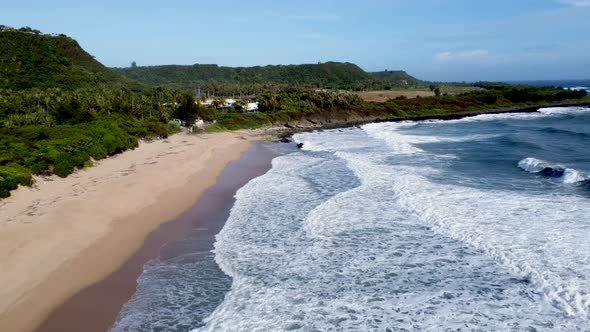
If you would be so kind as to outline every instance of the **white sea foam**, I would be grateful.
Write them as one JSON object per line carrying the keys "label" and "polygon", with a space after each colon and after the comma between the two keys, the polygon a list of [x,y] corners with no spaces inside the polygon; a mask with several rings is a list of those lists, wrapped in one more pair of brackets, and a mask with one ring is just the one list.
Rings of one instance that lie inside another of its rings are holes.
{"label": "white sea foam", "polygon": [[303,143],[303,150],[310,151],[319,151],[334,152],[342,150],[352,150],[362,148],[367,148],[367,142],[360,136],[350,135],[350,132],[359,132],[358,128],[345,128],[331,131],[328,139],[326,139],[325,132],[319,131],[304,133],[299,133],[294,135],[293,138],[297,143]]}
{"label": "white sea foam", "polygon": [[[415,126],[416,122],[407,122],[395,123],[382,124],[368,124],[362,127],[370,136],[383,140],[389,145],[392,150],[398,153],[410,154],[423,152],[423,150],[415,146],[415,144],[424,143],[434,143],[439,141],[438,138],[429,136],[403,135],[398,131],[401,129]],[[383,126],[388,128],[391,130],[382,130]]]}
{"label": "white sea foam", "polygon": [[590,112],[590,108],[586,107],[550,107],[548,108],[542,108],[538,110],[538,112],[546,116],[553,116],[558,115],[556,116],[567,114],[578,114]]}
{"label": "white sea foam", "polygon": [[565,88],[569,90],[580,91],[585,91],[590,92],[590,88],[589,87],[579,86],[580,87],[575,87]]}
{"label": "white sea foam", "polygon": [[522,169],[530,173],[538,173],[546,169],[558,170],[562,170],[563,174],[559,177],[563,183],[568,184],[574,184],[582,182],[590,179],[590,177],[582,172],[578,170],[566,167],[562,165],[549,163],[545,161],[530,157],[522,160],[517,165]]}
{"label": "white sea foam", "polygon": [[529,157],[519,161],[518,166],[522,169],[530,173],[536,173],[540,172],[549,167],[553,168],[558,167],[562,167],[560,166],[550,165],[546,162],[535,158]]}
{"label": "white sea foam", "polygon": [[[424,152],[415,145],[442,142],[458,142],[484,140],[496,137],[496,135],[470,135],[459,137],[447,137],[403,134],[400,130],[413,127],[419,123],[442,124],[504,120],[533,120],[541,117],[560,116],[566,114],[577,114],[590,112],[590,108],[584,107],[552,107],[548,108],[541,108],[536,112],[518,113],[485,114],[453,120],[432,120],[419,122],[411,121],[366,124],[361,128],[370,136],[385,141],[396,153],[413,154]],[[304,144],[304,149],[311,151],[327,151],[332,152],[355,149],[367,143],[357,137],[352,138],[346,133],[355,128],[350,128],[337,131],[331,131],[329,140],[320,132],[298,134],[294,135],[295,140]]]}
{"label": "white sea foam", "polygon": [[[360,184],[333,196],[318,195],[300,176],[302,170],[320,167],[319,160],[290,156],[281,158],[270,173],[250,183],[239,192],[232,216],[218,239],[216,254],[219,264],[233,279],[232,287],[225,300],[206,321],[206,326],[197,331],[267,331],[290,330],[317,331],[342,330],[346,331],[427,330],[445,326],[447,330],[478,329],[484,326],[497,330],[506,330],[519,325],[538,327],[549,323],[550,311],[528,298],[525,284],[499,268],[493,260],[481,255],[459,242],[433,232],[409,211],[400,209],[389,178],[374,177],[371,167],[365,168],[353,159],[348,161],[355,172],[364,176]],[[288,164],[298,164],[302,169],[289,168]],[[536,321],[527,323],[526,317],[535,317]]]}
{"label": "white sea foam", "polygon": [[[584,220],[590,213],[590,207],[585,199],[525,196],[500,192],[483,192],[470,188],[436,184],[429,182],[417,169],[396,167],[388,171],[393,175],[395,192],[399,194],[399,203],[408,211],[418,216],[419,220],[432,226],[435,231],[475,247],[502,262],[504,266],[517,275],[531,280],[551,304],[570,315],[585,319],[590,318],[589,278],[590,270],[587,265],[577,265],[575,274],[570,272],[571,262],[586,262],[590,253],[590,246],[570,246],[569,243],[584,244],[589,225],[577,221]],[[383,174],[388,169],[356,159],[350,164],[357,168],[376,167],[372,170]]]}
{"label": "white sea foam", "polygon": [[562,178],[564,183],[569,184],[573,184],[583,182],[589,179],[590,179],[588,176],[583,173],[579,171],[574,169],[566,168],[564,172],[564,174]]}
{"label": "white sea foam", "polygon": [[412,154],[425,152],[415,145],[420,144],[446,142],[459,142],[485,140],[496,136],[494,135],[467,135],[460,137],[429,136],[423,135],[417,135],[403,134],[400,130],[416,126],[419,122],[408,121],[404,122],[374,123],[365,125],[361,128],[370,136],[385,141],[392,150],[398,153],[407,154]]}
{"label": "white sea foam", "polygon": [[479,115],[452,120],[433,120],[432,123],[446,124],[468,122],[494,121],[503,120],[533,120],[541,118],[539,117],[558,116],[569,114],[577,114],[590,112],[590,108],[586,107],[550,107],[546,108],[540,108],[537,112],[515,113],[480,114]]}
{"label": "white sea foam", "polygon": [[[590,206],[586,197],[545,195],[516,191],[494,190],[436,182],[431,179],[438,174],[439,157],[417,148],[415,144],[441,141],[441,137],[407,135],[405,131],[411,123],[394,124],[382,123],[351,130],[296,134],[295,141],[305,143],[303,151],[276,158],[270,171],[239,189],[230,217],[215,244],[215,258],[222,270],[232,278],[232,287],[222,303],[196,331],[361,331],[487,330],[506,331],[537,330],[575,331],[587,329],[590,317],[590,245],[588,241]],[[534,172],[546,162],[530,159],[524,165]]]}

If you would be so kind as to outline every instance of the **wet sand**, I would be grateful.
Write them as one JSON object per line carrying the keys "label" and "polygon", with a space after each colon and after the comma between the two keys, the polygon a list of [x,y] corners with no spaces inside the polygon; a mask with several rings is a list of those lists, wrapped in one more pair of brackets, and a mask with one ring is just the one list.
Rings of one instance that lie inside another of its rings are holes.
{"label": "wet sand", "polygon": [[[50,313],[81,290],[104,279],[118,269],[129,270],[128,274],[141,269],[141,262],[157,254],[158,242],[173,238],[173,233],[182,233],[182,225],[171,227],[171,231],[157,232],[149,239],[146,251],[134,256],[142,246],[147,236],[164,222],[172,220],[192,206],[209,187],[215,184],[218,176],[229,162],[237,159],[249,148],[254,137],[248,132],[200,135],[177,134],[165,140],[139,144],[139,148],[101,161],[94,167],[79,171],[66,178],[37,178],[37,184],[32,188],[18,188],[10,198],[0,201],[0,280],[3,285],[0,289],[0,331],[32,331],[47,318]],[[97,297],[92,305],[71,314],[78,317],[82,312],[89,313],[86,317],[113,314],[116,309],[112,302],[116,298],[119,303],[132,292],[129,284],[114,282],[109,293]],[[59,331],[82,331],[62,328]],[[135,263],[123,264],[131,258]]]}
{"label": "wet sand", "polygon": [[136,281],[143,270],[143,266],[148,260],[156,258],[168,259],[183,254],[170,250],[175,246],[167,244],[187,238],[191,232],[191,239],[199,244],[199,251],[209,251],[215,235],[221,230],[233,204],[236,191],[251,179],[265,173],[270,167],[272,158],[276,155],[262,142],[254,142],[250,149],[244,153],[240,159],[229,163],[217,180],[216,184],[209,188],[194,206],[173,221],[163,224],[148,237],[142,247],[116,271],[103,280],[79,292],[50,314],[49,318],[35,331],[42,332],[60,332],[75,331],[96,332],[108,330],[115,320],[121,308],[135,292]]}

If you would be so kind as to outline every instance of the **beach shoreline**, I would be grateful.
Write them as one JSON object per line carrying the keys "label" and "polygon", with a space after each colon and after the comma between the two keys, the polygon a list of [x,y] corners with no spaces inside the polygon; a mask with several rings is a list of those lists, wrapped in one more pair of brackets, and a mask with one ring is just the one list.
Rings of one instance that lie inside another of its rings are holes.
{"label": "beach shoreline", "polygon": [[[453,119],[488,114],[534,112],[543,107],[589,106],[589,102],[568,104],[551,104],[521,108],[499,109],[404,118],[378,119],[369,118],[356,122],[352,121],[273,127],[256,130],[195,135],[177,134],[165,140],[142,142],[139,148],[99,161],[96,167],[81,170],[64,179],[38,177],[34,188],[22,187],[12,192],[12,196],[0,202],[0,280],[10,286],[0,290],[0,330],[16,331],[34,331],[57,309],[85,289],[103,281],[126,264],[132,257],[141,251],[147,237],[194,205],[207,190],[216,183],[218,177],[230,162],[239,158],[260,135],[286,137],[298,132],[351,127],[373,122],[411,121],[438,119]],[[131,294],[127,285],[123,298],[128,299]]]}
{"label": "beach shoreline", "polygon": [[450,113],[444,113],[428,115],[422,115],[402,117],[392,117],[370,116],[351,119],[331,119],[328,121],[315,121],[311,122],[306,119],[291,123],[287,123],[283,126],[279,127],[277,126],[266,128],[265,132],[269,135],[275,136],[281,138],[289,137],[296,133],[318,130],[347,128],[360,126],[371,123],[413,121],[436,120],[453,120],[481,115],[492,114],[527,113],[535,112],[542,108],[561,107],[590,107],[590,101],[585,100],[578,102],[546,103],[536,105],[508,107],[509,108],[487,109],[481,110]]}
{"label": "beach shoreline", "polygon": [[100,332],[108,330],[113,324],[122,308],[134,294],[138,286],[138,279],[144,272],[145,263],[153,259],[167,260],[193,253],[175,249],[178,243],[189,241],[194,244],[193,250],[209,253],[213,248],[215,236],[221,229],[229,216],[229,211],[233,205],[235,192],[252,179],[265,173],[270,169],[272,159],[277,155],[262,141],[254,141],[250,147],[236,160],[229,162],[217,179],[216,183],[207,189],[194,205],[173,220],[162,224],[148,236],[141,247],[114,272],[102,280],[78,292],[54,310],[49,316],[35,331],[40,332],[82,331],[89,332]]}
{"label": "beach shoreline", "polygon": [[0,280],[7,286],[0,289],[0,331],[34,331],[52,311],[81,290],[102,280],[118,269],[141,248],[147,236],[162,224],[175,218],[194,204],[216,182],[218,177],[229,162],[240,158],[256,138],[251,132],[225,132],[200,135],[177,134],[167,139],[141,144],[139,148],[101,161],[94,167],[82,170],[63,179],[53,178],[39,178],[33,188],[24,187],[12,192],[12,196],[2,201],[0,209]]}

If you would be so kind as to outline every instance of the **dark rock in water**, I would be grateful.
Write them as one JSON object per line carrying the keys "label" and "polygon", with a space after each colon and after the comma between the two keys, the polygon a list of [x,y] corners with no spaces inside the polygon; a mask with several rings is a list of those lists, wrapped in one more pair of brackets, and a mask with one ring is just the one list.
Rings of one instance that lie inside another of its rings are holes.
{"label": "dark rock in water", "polygon": [[539,173],[541,174],[550,177],[560,177],[564,175],[565,169],[561,168],[556,168],[546,167]]}
{"label": "dark rock in water", "polygon": [[455,296],[450,293],[446,292],[445,291],[441,297],[445,299],[449,299],[449,300],[454,298]]}
{"label": "dark rock in water", "polygon": [[297,147],[301,149],[302,148],[304,144],[303,143],[299,143],[298,142]]}
{"label": "dark rock in water", "polygon": [[279,141],[283,143],[290,143],[291,141],[290,139],[286,137],[281,137]]}

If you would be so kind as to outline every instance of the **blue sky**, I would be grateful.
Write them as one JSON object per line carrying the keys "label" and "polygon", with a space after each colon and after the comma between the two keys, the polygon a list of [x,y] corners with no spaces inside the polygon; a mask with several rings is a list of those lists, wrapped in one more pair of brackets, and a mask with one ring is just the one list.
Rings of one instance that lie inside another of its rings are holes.
{"label": "blue sky", "polygon": [[73,37],[89,52],[106,65],[124,67],[135,61],[140,65],[212,63],[233,66],[244,66],[274,64],[313,63],[332,60],[353,62],[370,71],[402,69],[421,79],[455,81],[494,80],[590,79],[590,0],[357,0],[242,1],[234,0],[103,1],[95,2],[62,0],[46,1],[42,0],[14,1],[0,0],[0,24],[15,26],[30,26],[48,33],[63,33]]}

